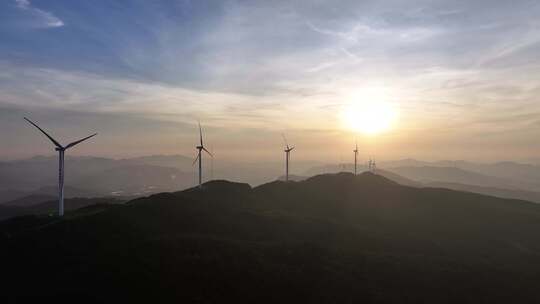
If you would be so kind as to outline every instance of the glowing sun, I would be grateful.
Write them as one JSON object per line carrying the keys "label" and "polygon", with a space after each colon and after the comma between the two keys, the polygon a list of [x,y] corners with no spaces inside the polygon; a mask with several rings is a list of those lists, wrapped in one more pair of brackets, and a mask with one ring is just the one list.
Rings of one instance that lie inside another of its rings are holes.
{"label": "glowing sun", "polygon": [[356,98],[344,107],[341,115],[344,123],[347,127],[357,132],[360,132],[369,135],[373,135],[381,133],[390,129],[397,118],[398,113],[396,108],[394,105],[374,96],[364,96],[360,99]]}

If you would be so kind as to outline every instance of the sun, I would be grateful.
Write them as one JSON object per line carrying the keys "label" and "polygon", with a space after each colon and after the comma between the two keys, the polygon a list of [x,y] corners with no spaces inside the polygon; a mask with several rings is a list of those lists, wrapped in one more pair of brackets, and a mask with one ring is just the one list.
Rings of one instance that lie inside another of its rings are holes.
{"label": "sun", "polygon": [[345,125],[356,132],[363,133],[367,135],[374,135],[379,134],[388,130],[391,128],[397,118],[398,113],[396,108],[393,104],[388,102],[383,99],[380,93],[375,94],[371,92],[368,94],[362,94],[362,96],[357,96],[344,107],[342,111],[342,119]]}

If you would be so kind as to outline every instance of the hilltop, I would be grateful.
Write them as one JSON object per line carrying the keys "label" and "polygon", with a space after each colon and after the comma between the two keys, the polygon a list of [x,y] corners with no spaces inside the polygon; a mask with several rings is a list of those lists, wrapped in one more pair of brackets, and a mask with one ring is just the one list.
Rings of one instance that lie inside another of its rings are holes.
{"label": "hilltop", "polygon": [[46,296],[54,300],[72,300],[97,302],[126,301],[180,302],[337,303],[483,303],[538,302],[537,281],[540,270],[540,204],[435,188],[419,188],[404,186],[377,174],[365,173],[356,176],[346,173],[315,176],[299,182],[276,181],[253,188],[247,184],[224,181],[207,182],[201,190],[194,188],[179,192],[163,193],[133,200],[123,205],[111,205],[73,213],[63,220],[38,217],[15,218],[0,224],[1,246],[8,249],[0,252],[4,277],[9,279],[5,286],[7,296]]}

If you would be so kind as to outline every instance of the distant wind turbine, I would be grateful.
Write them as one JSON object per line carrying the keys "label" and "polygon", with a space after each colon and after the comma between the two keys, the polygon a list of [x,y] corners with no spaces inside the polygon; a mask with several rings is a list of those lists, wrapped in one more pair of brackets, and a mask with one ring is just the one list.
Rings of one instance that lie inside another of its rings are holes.
{"label": "distant wind turbine", "polygon": [[59,152],[59,204],[58,215],[63,217],[64,213],[64,154],[66,150],[94,136],[98,134],[96,133],[91,135],[63,146],[59,143],[36,124],[27,118],[25,116],[24,119],[35,127],[40,131],[56,146],[55,150]]}
{"label": "distant wind turbine", "polygon": [[285,148],[284,151],[286,154],[286,170],[285,181],[288,181],[289,179],[289,170],[290,152],[295,148],[293,147],[289,147],[287,140],[284,134],[282,134],[285,144]]}
{"label": "distant wind turbine", "polygon": [[202,129],[199,121],[198,127],[199,125],[200,137],[200,145],[195,147],[198,151],[197,156],[193,163],[194,166],[198,159],[199,180],[198,178],[199,184],[199,188],[202,188],[202,152],[203,150],[212,157],[213,157],[212,153],[209,152],[204,146],[203,142]]}
{"label": "distant wind turbine", "polygon": [[357,140],[355,143],[355,149],[353,150],[354,154],[354,174],[357,175],[357,163],[358,149]]}
{"label": "distant wind turbine", "polygon": [[370,157],[369,163],[368,164],[368,168],[370,172],[374,172],[376,169],[376,163],[374,159]]}
{"label": "distant wind turbine", "polygon": [[214,180],[214,161],[213,152],[214,154],[213,144],[210,148],[212,156],[211,159],[211,165],[210,180]]}

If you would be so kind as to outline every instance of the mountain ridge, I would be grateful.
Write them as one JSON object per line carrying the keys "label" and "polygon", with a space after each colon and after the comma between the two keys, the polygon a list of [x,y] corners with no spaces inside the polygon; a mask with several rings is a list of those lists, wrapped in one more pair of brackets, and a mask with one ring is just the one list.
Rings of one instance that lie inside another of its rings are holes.
{"label": "mountain ridge", "polygon": [[[0,223],[0,243],[9,250],[0,251],[0,259],[5,275],[11,279],[5,289],[9,296],[21,299],[15,295],[44,296],[59,299],[67,297],[100,302],[123,299],[136,302],[177,300],[211,302],[219,301],[264,302],[322,302],[345,303],[357,302],[404,303],[434,302],[445,303],[487,301],[493,303],[540,301],[535,282],[540,270],[540,245],[537,234],[540,229],[540,206],[533,203],[436,188],[416,188],[401,185],[384,177],[368,172],[356,176],[350,173],[319,175],[300,182],[275,181],[253,188],[244,183],[214,181],[203,184],[202,189],[192,188],[182,191],[155,194],[133,200],[123,205],[91,208],[82,215],[73,212],[64,219],[36,217],[17,218]],[[464,300],[459,296],[472,288],[476,291]],[[260,294],[272,295],[261,300]]]}

